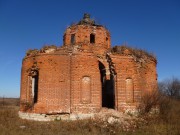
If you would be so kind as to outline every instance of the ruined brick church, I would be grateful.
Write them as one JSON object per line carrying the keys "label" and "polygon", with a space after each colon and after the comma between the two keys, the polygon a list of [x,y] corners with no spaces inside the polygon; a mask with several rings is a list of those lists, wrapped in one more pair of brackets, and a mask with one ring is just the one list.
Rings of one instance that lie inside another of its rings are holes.
{"label": "ruined brick church", "polygon": [[49,46],[45,46],[39,50],[36,49],[27,51],[26,55],[22,62],[21,79],[20,108],[19,115],[21,118],[34,119],[39,118],[40,120],[47,117],[57,115],[68,118],[75,114],[81,114],[81,116],[91,116],[96,113],[97,113],[104,107],[114,109],[118,111],[135,110],[141,104],[141,100],[144,93],[152,91],[157,85],[156,58],[151,54],[145,51],[125,46],[115,46],[111,49],[111,37],[108,30],[91,19],[89,14],[84,14],[84,17],[77,23],[70,26],[65,30],[63,38],[63,45],[59,47],[53,45]]}

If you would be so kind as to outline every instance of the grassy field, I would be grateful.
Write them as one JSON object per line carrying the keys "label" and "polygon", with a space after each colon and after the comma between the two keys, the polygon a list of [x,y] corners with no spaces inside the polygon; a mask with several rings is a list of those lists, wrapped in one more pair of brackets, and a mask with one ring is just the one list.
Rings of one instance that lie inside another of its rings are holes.
{"label": "grassy field", "polygon": [[42,122],[23,120],[18,117],[19,101],[19,99],[11,99],[13,98],[6,99],[2,99],[1,97],[0,102],[0,135],[114,135],[112,134],[121,135],[180,135],[180,101],[177,101],[173,100],[165,107],[166,109],[163,114],[156,116],[142,116],[145,120],[142,124],[142,122],[138,124],[137,128],[129,131],[123,131],[120,124],[111,124],[105,123],[95,120],[88,120],[66,121],[43,122]]}

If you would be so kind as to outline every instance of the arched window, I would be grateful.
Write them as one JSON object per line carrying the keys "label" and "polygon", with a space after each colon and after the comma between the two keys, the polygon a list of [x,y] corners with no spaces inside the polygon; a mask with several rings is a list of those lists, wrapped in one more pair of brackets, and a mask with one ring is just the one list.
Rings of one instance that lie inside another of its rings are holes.
{"label": "arched window", "polygon": [[109,40],[107,36],[106,39],[106,43],[109,47]]}
{"label": "arched window", "polygon": [[131,78],[127,78],[126,81],[126,102],[130,102],[130,103],[134,102],[134,93],[133,80]]}
{"label": "arched window", "polygon": [[38,95],[38,84],[39,76],[38,71],[34,70],[32,70],[30,74],[31,80],[31,85],[30,83],[31,87],[31,91],[33,100],[33,103],[37,103]]}
{"label": "arched window", "polygon": [[108,44],[108,37],[106,37],[106,41]]}
{"label": "arched window", "polygon": [[75,42],[75,34],[71,34],[71,44],[74,44]]}
{"label": "arched window", "polygon": [[63,44],[65,45],[66,38],[66,34],[64,34],[63,39]]}
{"label": "arched window", "polygon": [[81,89],[81,97],[82,103],[90,103],[91,101],[91,81],[90,77],[86,76],[82,78]]}
{"label": "arched window", "polygon": [[95,43],[95,35],[94,34],[90,34],[90,43]]}

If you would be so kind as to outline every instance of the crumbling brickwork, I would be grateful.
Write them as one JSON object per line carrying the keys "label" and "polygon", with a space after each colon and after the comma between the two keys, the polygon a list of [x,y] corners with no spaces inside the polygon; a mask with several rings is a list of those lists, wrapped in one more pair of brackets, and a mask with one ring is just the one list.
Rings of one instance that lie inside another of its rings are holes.
{"label": "crumbling brickwork", "polygon": [[109,31],[104,27],[102,25],[96,24],[94,20],[91,20],[89,15],[85,14],[83,19],[79,23],[72,25],[66,29],[63,39],[64,42],[62,47],[50,46],[46,46],[39,50],[29,50],[24,58],[22,63],[21,80],[21,93],[20,97],[21,101],[20,110],[21,113],[53,114],[90,114],[99,112],[102,107],[112,108],[119,111],[123,111],[135,109],[140,105],[142,96],[146,92],[150,92],[157,87],[156,58],[150,54],[144,51],[123,46],[116,46],[111,49],[111,40]]}

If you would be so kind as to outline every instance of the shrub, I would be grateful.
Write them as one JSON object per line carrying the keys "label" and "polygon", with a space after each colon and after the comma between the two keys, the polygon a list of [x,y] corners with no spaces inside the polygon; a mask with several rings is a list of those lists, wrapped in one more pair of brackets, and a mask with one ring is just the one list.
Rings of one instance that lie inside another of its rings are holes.
{"label": "shrub", "polygon": [[39,50],[35,49],[30,49],[26,52],[26,56],[33,56],[39,53]]}
{"label": "shrub", "polygon": [[127,49],[129,52],[128,56],[129,55],[130,55],[134,56],[139,62],[140,60],[141,59],[148,60],[152,60],[156,62],[157,62],[157,60],[154,54],[148,52],[144,50],[131,47],[124,45],[120,46],[115,46],[111,49],[111,53],[116,54],[122,54],[122,55],[126,54]]}

